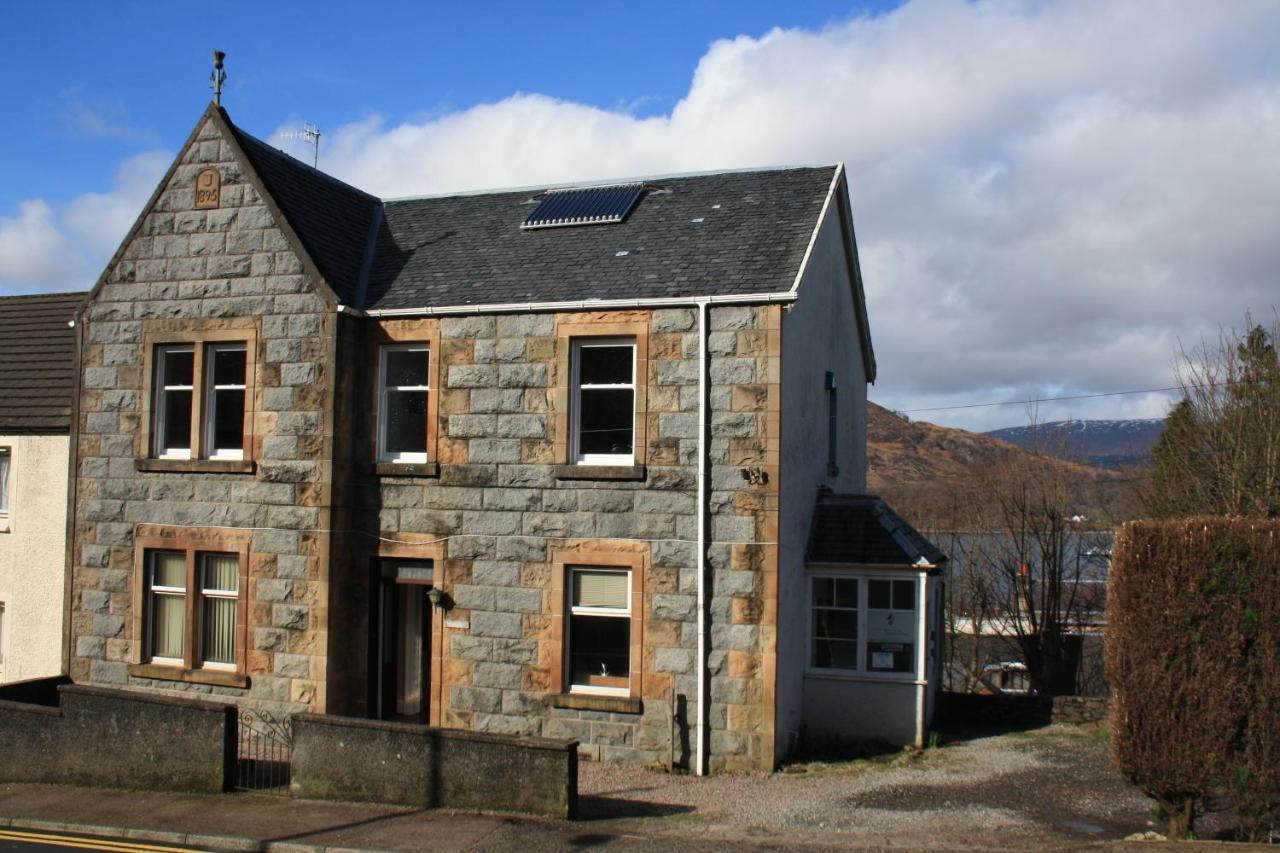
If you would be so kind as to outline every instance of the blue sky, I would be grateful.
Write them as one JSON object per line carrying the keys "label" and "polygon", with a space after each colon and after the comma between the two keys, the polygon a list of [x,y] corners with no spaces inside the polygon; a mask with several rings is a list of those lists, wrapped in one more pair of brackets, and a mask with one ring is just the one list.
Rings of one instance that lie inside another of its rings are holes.
{"label": "blue sky", "polygon": [[[1268,321],[1280,304],[1280,168],[1280,4],[1270,0],[902,0],[896,3],[249,3],[31,3],[7,7],[0,37],[0,77],[6,129],[0,145],[0,294],[80,289],[91,286],[207,103],[211,49],[227,50],[230,78],[223,102],[238,125],[302,158],[310,152],[290,135],[308,121],[321,126],[320,168],[383,197],[711,169],[845,161],[880,375],[872,398],[932,420],[978,430],[1025,423],[1026,407],[952,408],[966,404],[1159,388],[1172,384],[1175,354],[1253,316]],[[1041,405],[1039,418],[1161,416],[1171,395],[1146,392]]]}

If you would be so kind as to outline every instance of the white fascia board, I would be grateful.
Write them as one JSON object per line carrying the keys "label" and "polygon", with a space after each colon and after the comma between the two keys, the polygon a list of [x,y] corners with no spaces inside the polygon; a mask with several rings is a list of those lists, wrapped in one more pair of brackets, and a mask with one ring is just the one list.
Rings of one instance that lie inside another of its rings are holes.
{"label": "white fascia board", "polygon": [[840,183],[845,170],[844,161],[836,163],[836,168],[824,202],[819,214],[790,292],[793,296],[797,293],[805,274],[820,231],[827,218],[836,190]]}
{"label": "white fascia board", "polygon": [[683,307],[690,307],[705,303],[732,305],[793,302],[797,292],[793,291],[755,294],[602,300],[598,299],[562,301],[482,304],[471,305],[375,309],[362,312],[344,305],[342,311],[374,318],[415,316],[428,316],[569,311],[614,310]]}

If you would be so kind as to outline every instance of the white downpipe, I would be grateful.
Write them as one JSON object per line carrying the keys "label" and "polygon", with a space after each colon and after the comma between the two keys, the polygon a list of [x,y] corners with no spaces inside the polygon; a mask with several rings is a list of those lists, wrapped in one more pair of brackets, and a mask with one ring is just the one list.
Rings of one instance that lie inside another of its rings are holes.
{"label": "white downpipe", "polygon": [[922,748],[925,744],[926,695],[931,681],[930,674],[927,670],[928,652],[927,644],[929,619],[927,610],[928,598],[929,577],[925,572],[919,575],[917,609],[917,664],[916,741],[915,745]]}
{"label": "white downpipe", "polygon": [[698,301],[699,361],[698,455],[697,480],[698,499],[697,508],[697,708],[695,774],[701,776],[707,772],[706,747],[709,720],[707,670],[707,617],[706,584],[707,517],[709,498],[707,475],[707,449],[706,445],[708,386],[708,317],[710,300],[705,299]]}

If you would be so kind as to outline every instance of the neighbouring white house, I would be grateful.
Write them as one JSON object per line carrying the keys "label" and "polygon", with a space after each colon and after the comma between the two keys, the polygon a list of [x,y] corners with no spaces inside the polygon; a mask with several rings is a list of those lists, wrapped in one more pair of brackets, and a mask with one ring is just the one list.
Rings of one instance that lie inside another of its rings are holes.
{"label": "neighbouring white house", "polygon": [[60,674],[64,663],[64,633],[69,440],[75,377],[73,316],[85,293],[0,297],[0,683]]}

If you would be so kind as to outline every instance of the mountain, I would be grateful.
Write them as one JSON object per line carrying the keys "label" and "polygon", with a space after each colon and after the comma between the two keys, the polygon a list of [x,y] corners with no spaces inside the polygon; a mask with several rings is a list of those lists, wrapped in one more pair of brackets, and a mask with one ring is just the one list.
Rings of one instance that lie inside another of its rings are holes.
{"label": "mountain", "polygon": [[1163,429],[1165,419],[1138,419],[1134,420],[1069,420],[988,431],[984,434],[1027,449],[1040,448],[1042,452],[1104,468],[1122,468],[1149,467],[1152,463],[1151,452]]}
{"label": "mountain", "polygon": [[1138,514],[1133,476],[1044,453],[1038,454],[993,436],[908,419],[869,401],[867,441],[868,465],[868,490],[881,495],[916,526],[933,529],[966,527],[980,522],[979,516],[993,512],[996,491],[1016,477],[1035,477],[1065,490],[1073,512],[1106,525]]}

